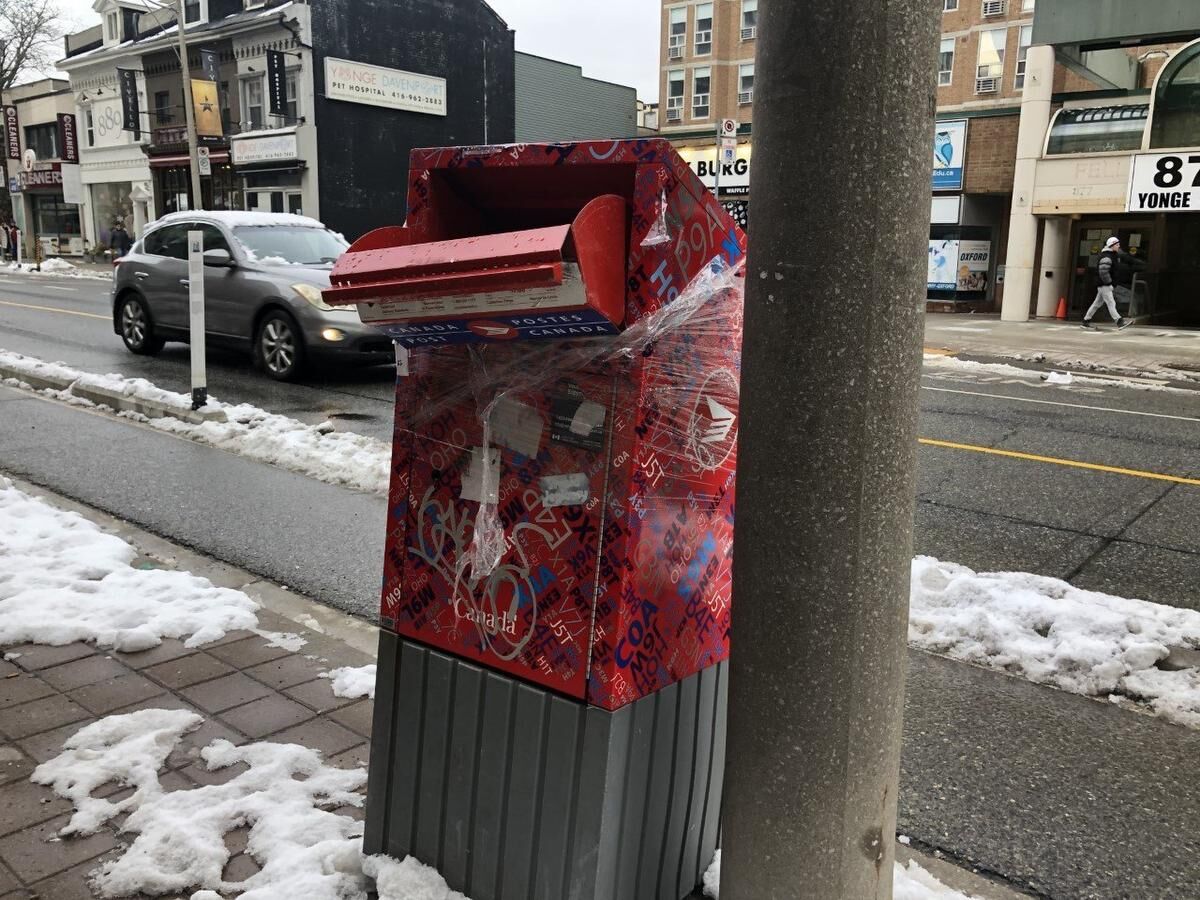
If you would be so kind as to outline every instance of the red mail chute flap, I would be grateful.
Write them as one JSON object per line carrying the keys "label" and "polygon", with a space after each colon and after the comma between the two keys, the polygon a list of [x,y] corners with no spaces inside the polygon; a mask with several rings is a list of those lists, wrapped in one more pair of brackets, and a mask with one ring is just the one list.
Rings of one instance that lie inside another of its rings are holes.
{"label": "red mail chute flap", "polygon": [[549,319],[578,326],[579,336],[619,333],[624,317],[629,210],[625,198],[608,193],[589,200],[570,223],[438,240],[424,240],[413,228],[397,227],[380,228],[359,238],[336,263],[324,298],[332,306],[357,304],[362,321],[379,326],[403,345],[414,347],[432,343],[457,343],[541,336],[539,329],[521,330],[519,319]]}

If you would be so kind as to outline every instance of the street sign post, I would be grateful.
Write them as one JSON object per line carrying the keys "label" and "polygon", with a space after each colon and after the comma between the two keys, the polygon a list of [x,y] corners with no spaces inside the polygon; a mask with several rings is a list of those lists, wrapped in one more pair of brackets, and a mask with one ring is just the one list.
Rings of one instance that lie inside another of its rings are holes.
{"label": "street sign post", "polygon": [[205,329],[204,263],[203,231],[189,230],[187,235],[188,247],[188,265],[189,313],[190,333],[193,337],[190,343],[191,363],[192,409],[198,409],[207,403]]}
{"label": "street sign post", "polygon": [[211,176],[212,172],[210,150],[208,146],[198,146],[197,150],[199,171],[201,176]]}

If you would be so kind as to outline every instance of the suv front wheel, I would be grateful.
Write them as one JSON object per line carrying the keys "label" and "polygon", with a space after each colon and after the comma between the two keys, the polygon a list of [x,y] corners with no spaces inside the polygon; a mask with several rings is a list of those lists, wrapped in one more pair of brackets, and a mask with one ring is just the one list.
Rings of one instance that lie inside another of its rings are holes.
{"label": "suv front wheel", "polygon": [[281,310],[273,310],[266,315],[259,324],[254,345],[254,353],[256,364],[275,380],[288,381],[298,376],[303,366],[305,349],[300,329],[291,316]]}
{"label": "suv front wheel", "polygon": [[119,313],[119,326],[122,339],[128,350],[137,355],[156,355],[163,347],[164,341],[155,335],[153,323],[143,300],[137,295],[128,295],[120,300]]}

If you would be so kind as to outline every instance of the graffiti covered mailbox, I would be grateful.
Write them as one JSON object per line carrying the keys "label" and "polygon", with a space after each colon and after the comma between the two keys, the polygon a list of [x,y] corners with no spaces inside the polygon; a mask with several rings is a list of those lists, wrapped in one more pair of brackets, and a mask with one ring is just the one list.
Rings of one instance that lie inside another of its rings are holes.
{"label": "graffiti covered mailbox", "polygon": [[[430,649],[597,710],[616,711],[708,669],[727,658],[742,306],[739,272],[746,238],[667,141],[632,141],[416,150],[410,160],[409,208],[405,226],[381,229],[357,240],[335,266],[325,300],[333,305],[357,305],[361,318],[390,334],[399,346],[395,428],[380,623],[405,645]],[[388,845],[410,853],[415,848],[400,838]]]}

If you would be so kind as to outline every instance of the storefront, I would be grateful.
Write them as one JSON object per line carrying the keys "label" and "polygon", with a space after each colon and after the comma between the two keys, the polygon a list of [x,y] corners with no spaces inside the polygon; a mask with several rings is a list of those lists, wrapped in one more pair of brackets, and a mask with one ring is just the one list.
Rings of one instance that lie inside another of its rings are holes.
{"label": "storefront", "polygon": [[299,145],[295,127],[235,136],[231,141],[231,157],[236,177],[240,180],[244,209],[258,211],[304,214],[304,181],[306,174],[305,162],[299,158]]}
{"label": "storefront", "polygon": [[[155,206],[160,215],[197,208],[192,201],[191,161],[188,149],[186,127],[169,126],[153,129],[151,145],[147,154],[153,182]],[[207,210],[239,210],[243,208],[240,180],[235,177],[228,143],[225,139],[213,140],[204,139],[201,146],[207,147],[212,175],[201,175],[202,207]]]}
{"label": "storefront", "polygon": [[24,218],[30,238],[40,243],[43,256],[82,255],[85,249],[78,204],[64,202],[62,171],[59,163],[39,163],[30,171],[20,171],[18,178],[25,205]]}
{"label": "storefront", "polygon": [[998,242],[1006,213],[1004,195],[967,193],[968,119],[937,121],[935,130],[930,232],[928,245],[927,310],[938,312],[987,312],[993,309],[1000,267],[996,264]]}
{"label": "storefront", "polygon": [[676,142],[676,147],[680,155],[709,189],[715,191],[722,204],[744,231],[749,225],[750,199],[750,172],[752,153],[752,142],[748,140],[739,141],[733,160],[723,162],[718,179],[717,166],[717,151],[714,137],[704,141]]}

